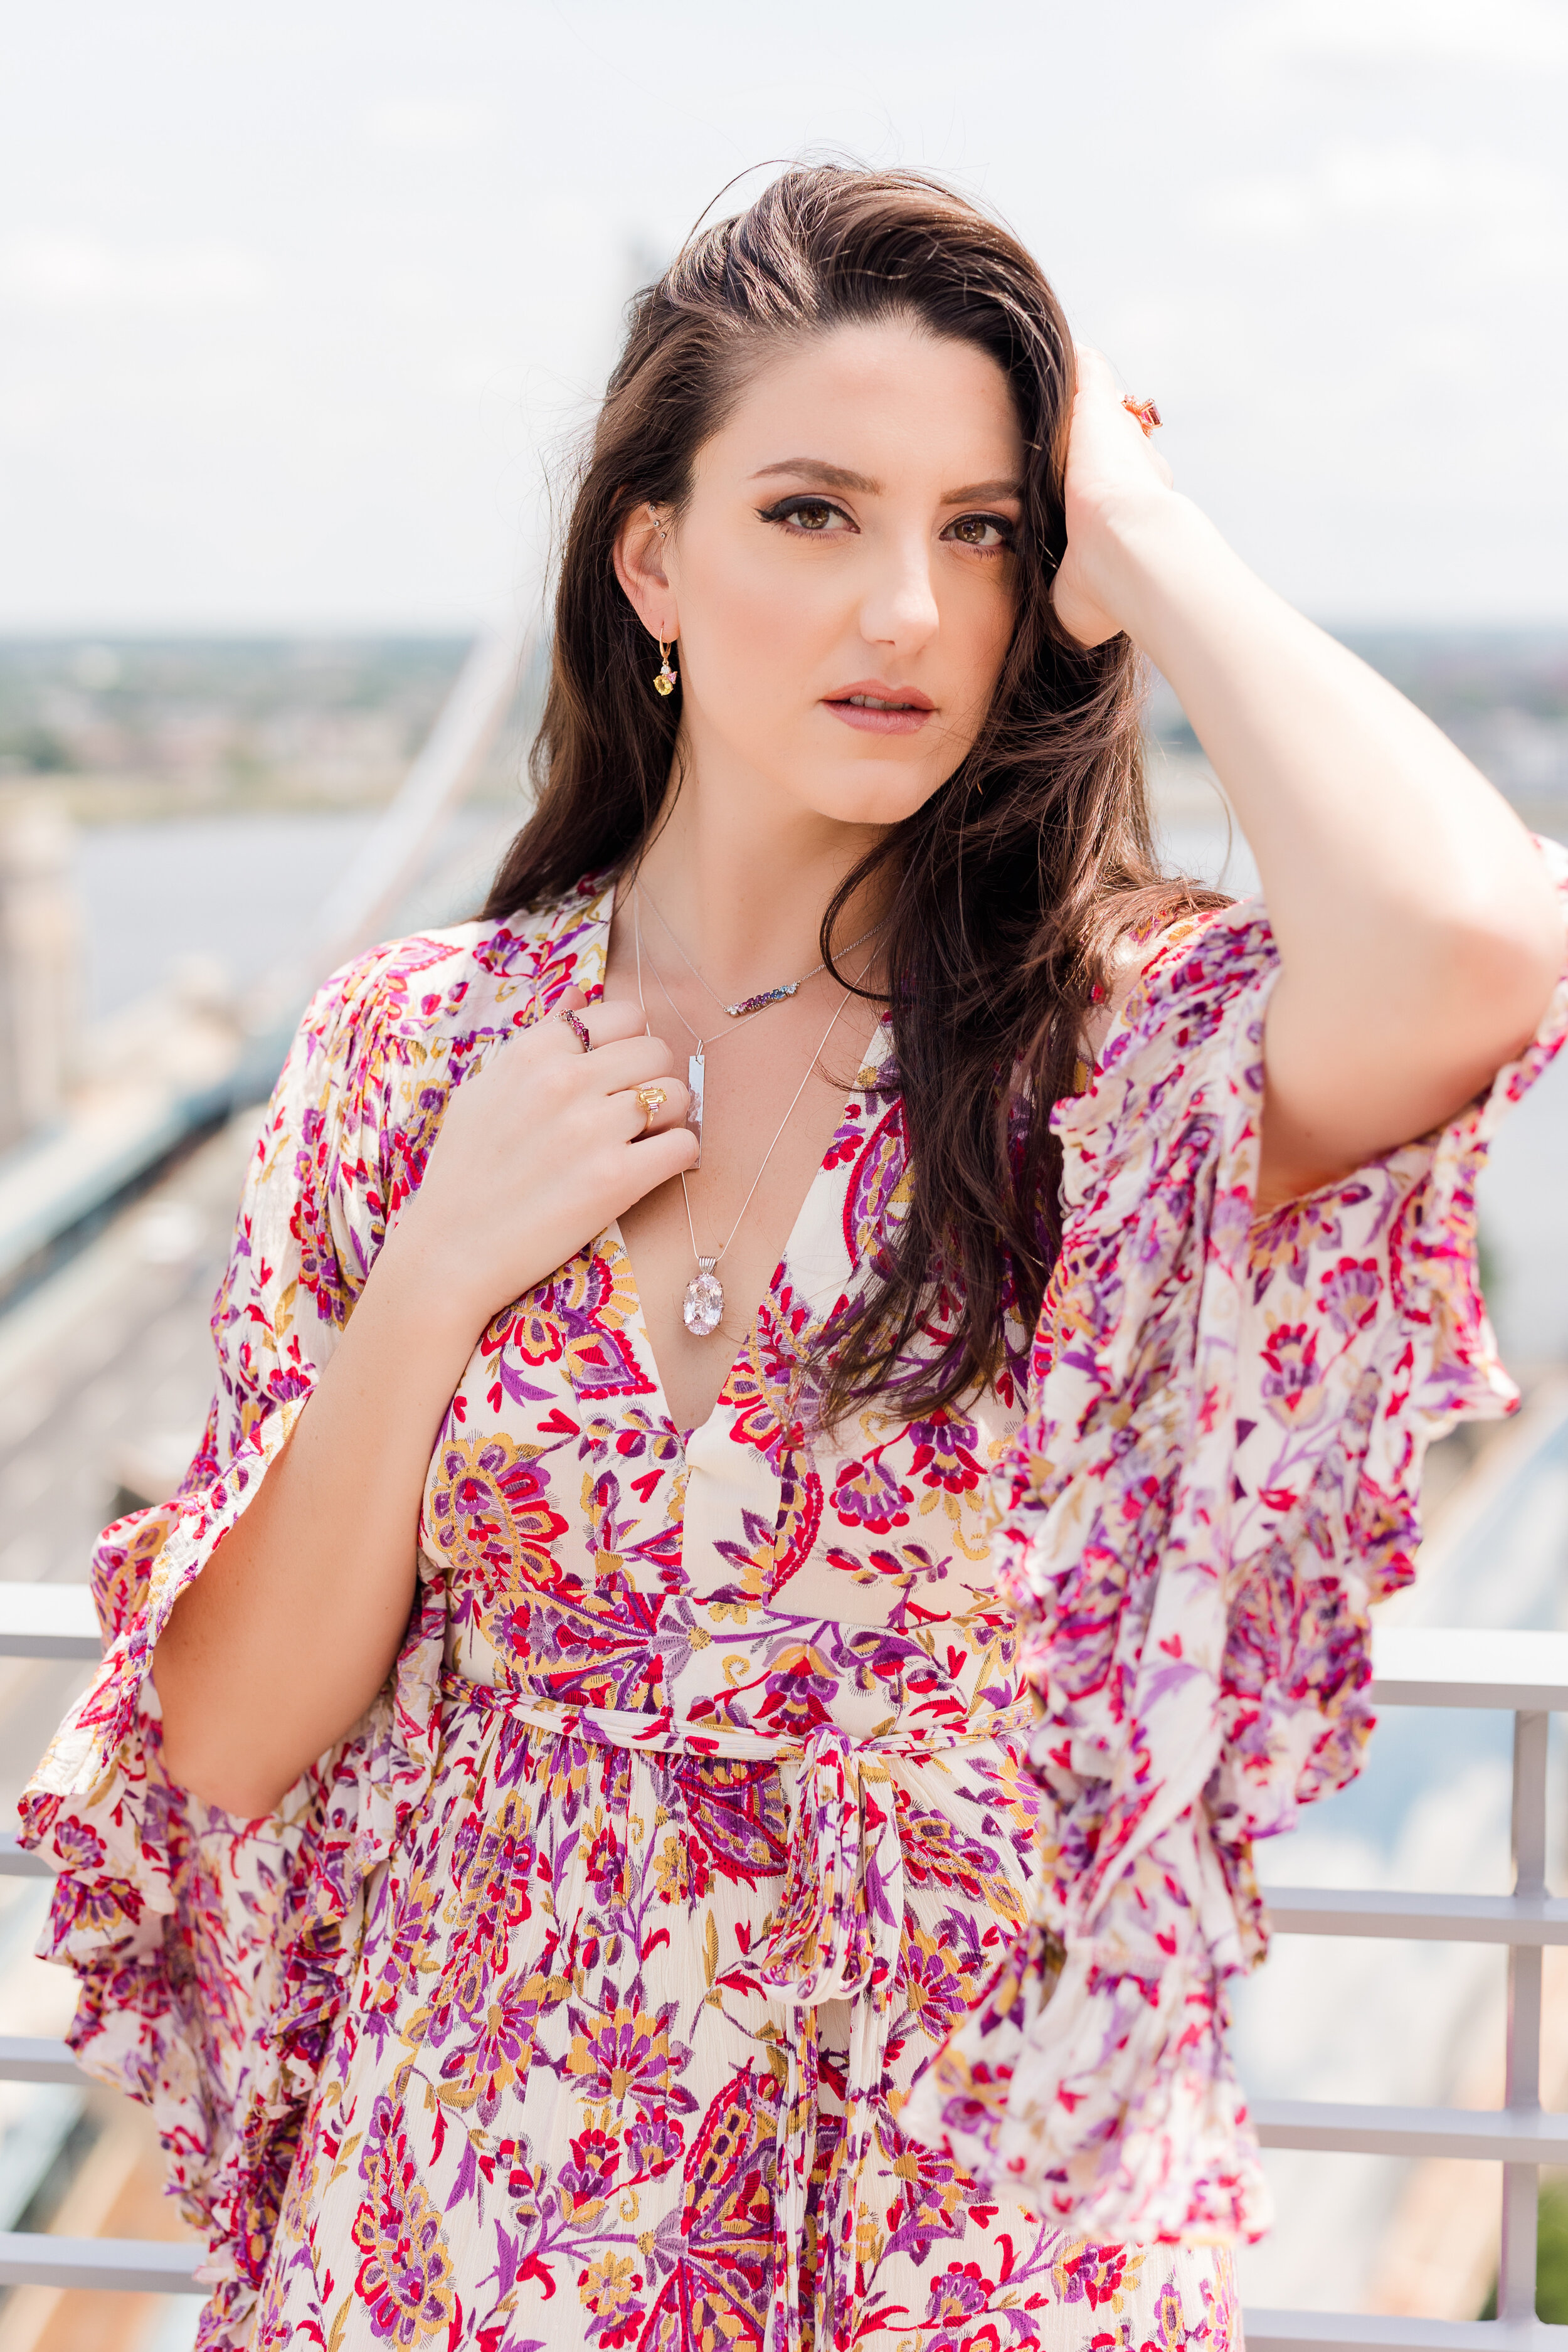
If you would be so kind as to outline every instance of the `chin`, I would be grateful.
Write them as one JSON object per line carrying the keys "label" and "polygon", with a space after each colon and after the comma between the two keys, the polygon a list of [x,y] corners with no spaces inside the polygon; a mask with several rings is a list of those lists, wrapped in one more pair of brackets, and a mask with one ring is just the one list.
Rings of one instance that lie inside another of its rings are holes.
{"label": "chin", "polygon": [[801,796],[820,814],[848,824],[883,828],[896,825],[910,817],[942,788],[946,779],[912,774],[908,769],[899,771],[889,762],[881,773],[868,772],[868,763],[859,763],[849,773],[825,779],[819,771]]}

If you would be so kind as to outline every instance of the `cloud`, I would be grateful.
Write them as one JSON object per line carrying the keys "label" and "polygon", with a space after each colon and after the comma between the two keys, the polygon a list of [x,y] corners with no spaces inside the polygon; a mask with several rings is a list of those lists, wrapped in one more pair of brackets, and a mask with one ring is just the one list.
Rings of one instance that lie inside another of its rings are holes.
{"label": "cloud", "polygon": [[1533,268],[1563,214],[1562,191],[1555,178],[1544,170],[1485,152],[1457,155],[1414,140],[1377,144],[1344,144],[1330,149],[1301,171],[1257,173],[1216,182],[1199,193],[1194,208],[1198,224],[1231,241],[1262,244],[1301,242],[1332,231],[1451,231],[1463,237],[1486,239],[1501,261],[1511,240],[1528,246]]}
{"label": "cloud", "polygon": [[1226,40],[1236,39],[1259,58],[1354,68],[1428,64],[1507,71],[1523,68],[1561,71],[1568,68],[1568,25],[1562,9],[1542,0],[1289,0],[1289,5],[1238,16],[1226,30]]}
{"label": "cloud", "polygon": [[163,312],[253,305],[270,290],[271,272],[260,258],[231,246],[210,242],[132,251],[89,236],[40,232],[17,236],[0,246],[0,299],[28,307],[96,312],[112,309]]}
{"label": "cloud", "polygon": [[494,124],[489,110],[481,105],[458,100],[418,97],[386,97],[372,104],[363,119],[366,134],[375,144],[405,152],[449,153],[467,152],[489,140]]}

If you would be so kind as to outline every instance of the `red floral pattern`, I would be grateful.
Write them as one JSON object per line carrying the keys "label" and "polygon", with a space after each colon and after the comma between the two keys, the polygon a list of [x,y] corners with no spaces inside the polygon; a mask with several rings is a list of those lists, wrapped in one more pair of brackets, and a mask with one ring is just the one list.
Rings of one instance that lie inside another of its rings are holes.
{"label": "red floral pattern", "polygon": [[[902,2122],[1093,2237],[1258,2235],[1268,2214],[1245,2111],[1224,2047],[1227,1982],[1263,1955],[1267,1923],[1252,1871],[1252,1841],[1290,1826],[1299,1807],[1354,1776],[1369,1734],[1369,1606],[1412,1578],[1424,1448],[1462,1416],[1502,1413],[1516,1399],[1498,1360],[1475,1278],[1475,1182],[1499,1120],[1557,1051],[1568,1024],[1566,980],[1531,1048],[1450,1127],[1258,1222],[1252,1217],[1261,1109],[1263,1020],[1279,959],[1262,910],[1249,902],[1172,929],[1149,961],[1086,1092],[1055,1115],[1064,1151],[1064,1241],[1034,1345],[1027,1417],[1010,1466],[1008,1585],[1026,1629],[1025,1666],[1042,1711],[1030,1755],[1046,1800],[1044,1888],[1032,1922],[920,2086]],[[1567,896],[1568,857],[1542,845]]]}
{"label": "red floral pattern", "polygon": [[[882,1031],[711,1420],[688,1434],[672,1426],[616,1227],[491,1323],[454,1397],[426,1483],[417,1605],[393,1679],[363,1724],[261,1822],[234,1823],[164,1781],[149,1659],[172,1606],[258,1489],[330,1355],[399,1202],[418,1182],[448,1091],[570,984],[601,985],[608,899],[589,886],[546,916],[393,944],[330,982],[307,1014],[259,1140],[215,1320],[220,1393],[182,1495],[106,1532],[94,1570],[109,1654],[24,1799],[24,1829],[60,1874],[47,1948],[81,1978],[74,2044],[87,2065],[153,2105],[187,2216],[212,2242],[203,2346],[604,2347],[646,2352],[920,2344],[922,2352],[1239,2341],[1229,2255],[1216,2244],[1151,2244],[1192,2185],[1186,2142],[1110,2196],[1093,2167],[1060,2168],[1051,2102],[1004,2147],[1008,2096],[1059,2021],[1064,2087],[1096,2062],[1121,1982],[1164,2021],[1113,2078],[1125,2117],[1170,2121],[1205,2064],[1216,1969],[1252,1935],[1245,1839],[1353,1766],[1364,1620],[1310,1600],[1361,1548],[1386,1582],[1409,1536],[1412,1444],[1441,1360],[1455,1406],[1486,1401],[1456,1218],[1435,1250],[1420,1199],[1427,1149],[1266,1226],[1246,1262],[1254,1323],[1205,1309],[1197,1354],[1173,1306],[1238,1257],[1267,931],[1240,914],[1166,943],[1083,1102],[1067,1108],[1068,1241],[1039,1336],[1024,1432],[1009,1386],[912,1424],[867,1411],[828,1440],[810,1413],[805,1350],[908,1194],[896,1071]],[[1218,1635],[1163,1606],[1222,1467],[1254,1514]],[[1010,1579],[1046,1718],[1030,1763],[1019,1618],[998,1590],[997,1482],[1018,1543]],[[1310,1557],[1263,1541],[1286,1512],[1314,1510],[1329,1534]],[[1155,1698],[1187,1689],[1191,1753],[1174,1752]],[[1485,1136],[1479,1126],[1438,1160],[1456,1199]],[[1363,1473],[1339,1520],[1321,1465],[1355,1456]],[[1157,1963],[1116,1908],[1124,1884],[1148,1901]],[[1277,1627],[1310,1618],[1334,1635],[1283,1653]],[[1173,2062],[1167,1977],[1190,2018]]]}

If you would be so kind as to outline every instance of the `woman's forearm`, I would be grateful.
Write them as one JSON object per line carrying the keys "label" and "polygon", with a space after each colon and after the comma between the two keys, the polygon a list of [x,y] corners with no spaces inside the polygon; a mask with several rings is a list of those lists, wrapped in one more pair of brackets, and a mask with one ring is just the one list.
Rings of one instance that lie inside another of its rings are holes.
{"label": "woman's forearm", "polygon": [[1262,585],[1189,501],[1167,491],[1106,516],[1096,552],[1101,597],[1170,681],[1234,803],[1257,857],[1284,967],[1269,1014],[1267,1155],[1287,1190],[1422,1132],[1456,1110],[1527,1037],[1540,1017],[1562,957],[1563,929],[1546,870],[1510,807],[1437,729],[1381,677]]}
{"label": "woman's forearm", "polygon": [[172,1779],[241,1819],[269,1812],[300,1772],[353,1727],[383,1686],[405,1635],[415,1588],[418,1522],[425,1478],[440,1423],[482,1325],[433,1274],[389,1243],[285,1449],[201,1576],[178,1601],[154,1655],[153,1675],[163,1712],[164,1764]]}

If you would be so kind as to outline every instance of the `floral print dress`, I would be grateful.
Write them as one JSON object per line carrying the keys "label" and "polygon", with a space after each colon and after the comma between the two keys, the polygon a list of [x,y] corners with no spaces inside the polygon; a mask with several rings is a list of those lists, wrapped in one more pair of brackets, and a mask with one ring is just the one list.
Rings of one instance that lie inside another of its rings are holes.
{"label": "floral print dress", "polygon": [[387,1690],[267,1821],[230,1821],[163,1778],[151,1654],[174,1603],[258,1489],[330,1356],[398,1205],[417,1184],[449,1091],[570,986],[602,985],[611,897],[589,883],[553,910],[395,942],[334,977],[308,1012],[259,1138],[214,1321],[220,1384],[204,1444],[178,1497],[107,1529],[94,1564],[107,1657],[23,1799],[24,1832],[60,1874],[45,1949],[79,1972],[74,2045],[87,2066],[153,2106],[186,2215],[211,2242],[202,2345],[688,2352],[961,2352],[1237,2344],[1231,2245],[1266,2220],[1223,2042],[1226,1981],[1263,1943],[1248,1843],[1352,1771],[1365,1727],[1366,1602],[1407,1573],[1420,1449],[1452,1417],[1508,1403],[1472,1282],[1472,1184],[1494,1118],[1552,1051],[1563,1020],[1454,1129],[1253,1226],[1261,1021],[1276,956],[1259,908],[1227,908],[1165,934],[1081,1097],[1060,1108],[1067,1232],[1028,1378],[914,1421],[869,1410],[828,1433],[814,1419],[806,1351],[901,1208],[909,1181],[897,1074],[884,1024],[708,1423],[682,1432],[667,1411],[626,1255],[614,1225],[485,1329],[453,1399],[427,1472],[414,1614]]}

